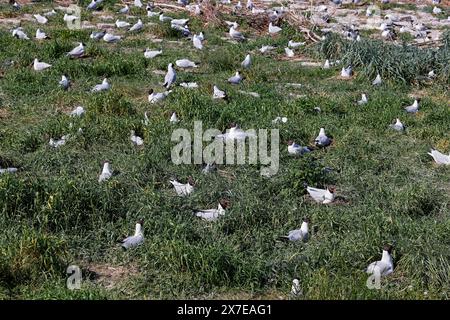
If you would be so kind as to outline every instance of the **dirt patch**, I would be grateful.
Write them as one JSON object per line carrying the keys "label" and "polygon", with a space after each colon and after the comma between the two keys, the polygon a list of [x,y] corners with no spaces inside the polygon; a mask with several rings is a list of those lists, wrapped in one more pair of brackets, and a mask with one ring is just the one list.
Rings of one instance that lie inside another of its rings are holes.
{"label": "dirt patch", "polygon": [[118,286],[133,277],[138,275],[139,271],[137,266],[133,265],[123,266],[114,266],[103,264],[92,264],[87,267],[87,271],[89,274],[89,278],[94,282],[101,285],[107,289],[112,289]]}

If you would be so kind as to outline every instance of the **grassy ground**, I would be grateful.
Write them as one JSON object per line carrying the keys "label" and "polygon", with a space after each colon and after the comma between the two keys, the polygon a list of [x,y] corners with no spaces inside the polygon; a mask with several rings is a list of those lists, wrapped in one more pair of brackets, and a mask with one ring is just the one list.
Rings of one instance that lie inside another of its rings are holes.
{"label": "grassy ground", "polygon": [[[340,66],[327,70],[284,59],[283,48],[289,39],[302,40],[302,36],[285,24],[282,36],[261,35],[242,18],[241,29],[251,39],[241,45],[225,41],[227,27],[203,26],[199,19],[191,18],[192,32],[204,31],[207,40],[203,52],[193,49],[192,43],[179,37],[156,19],[144,18],[145,30],[137,35],[127,35],[118,45],[91,41],[88,30],[67,30],[63,24],[61,12],[42,27],[53,39],[40,42],[16,40],[5,26],[0,26],[0,167],[15,166],[22,168],[17,174],[0,175],[0,298],[50,299],[181,298],[288,298],[292,279],[300,278],[304,295],[299,299],[448,299],[450,294],[450,265],[449,168],[435,166],[427,153],[432,146],[445,153],[450,151],[448,73],[434,81],[412,81],[410,65],[406,64],[408,80],[397,78],[387,63],[366,68],[355,63],[357,75],[351,80],[339,79]],[[280,171],[271,179],[260,176],[258,166],[220,166],[221,173],[204,176],[199,165],[173,165],[170,158],[172,130],[177,126],[192,130],[194,120],[203,120],[203,127],[224,130],[230,122],[237,122],[244,128],[279,128],[281,141],[292,139],[301,144],[311,144],[322,126],[335,139],[332,147],[297,158],[288,157],[285,144],[280,148]],[[189,90],[176,86],[165,102],[153,106],[146,101],[148,88],[162,89],[163,76],[153,72],[182,57],[200,62],[199,68],[190,72],[179,70],[177,83],[196,80],[201,88]],[[384,243],[394,243],[395,272],[383,281],[381,290],[368,290],[363,268],[379,258]],[[303,182],[316,186],[335,185],[346,203],[327,206],[315,205],[305,194]],[[225,216],[215,223],[205,223],[192,216],[191,209],[214,207],[220,197],[229,197],[232,205]],[[308,243],[285,244],[274,240],[299,225],[305,215],[312,219],[312,237]],[[137,218],[145,218],[145,243],[137,249],[123,252],[116,242],[132,232]],[[196,192],[188,198],[177,197],[167,180],[175,175],[184,182],[190,174],[197,180]],[[239,67],[247,52],[251,52],[254,62],[242,85],[230,86],[226,81]],[[81,290],[70,291],[66,287],[66,267],[71,264],[79,265],[85,272]],[[296,56],[315,58],[322,63],[330,48],[309,46],[296,52]],[[120,174],[103,184],[96,182],[104,159]],[[80,40],[87,44],[87,59],[71,60],[65,56]],[[60,148],[50,149],[47,139],[69,133],[78,137]],[[421,111],[415,116],[405,114],[403,107],[412,103],[414,96],[422,96]],[[88,91],[106,76],[113,88],[108,93],[93,94]],[[230,102],[211,100],[213,83],[228,92]],[[145,148],[135,149],[128,138],[132,128],[145,139]],[[404,135],[390,130],[388,125],[398,116],[408,128]],[[30,66],[35,57],[54,66],[43,72],[34,72]],[[385,73],[386,82],[376,89],[371,86],[372,74],[378,70]],[[142,52],[146,47],[163,49],[164,54],[152,60],[145,59]],[[74,85],[65,93],[57,86],[62,73],[67,73]],[[78,105],[84,105],[88,113],[80,119],[70,118],[66,113]],[[264,44],[280,46],[273,54],[263,55],[256,50]],[[38,26],[34,21],[21,23],[31,38]],[[288,116],[287,124],[273,125],[270,121],[277,116]],[[367,94],[370,102],[364,106],[355,105],[362,92]],[[181,121],[174,127],[168,120],[172,111],[176,111]],[[0,13],[4,18],[17,16],[3,4]],[[41,12],[51,4],[28,7],[27,12]],[[84,19],[99,23],[99,16],[87,13]],[[259,92],[260,98],[244,95],[239,90]],[[147,127],[142,124],[144,111],[148,111],[150,123]],[[302,88],[290,87],[286,83],[302,83]],[[154,43],[151,38],[164,38],[164,42]],[[133,9],[133,13],[144,17],[145,13]],[[448,70],[444,54],[442,70]],[[325,173],[324,167],[333,167],[332,173]],[[106,8],[117,10],[109,0]],[[355,55],[347,54],[345,59],[356,59]]]}

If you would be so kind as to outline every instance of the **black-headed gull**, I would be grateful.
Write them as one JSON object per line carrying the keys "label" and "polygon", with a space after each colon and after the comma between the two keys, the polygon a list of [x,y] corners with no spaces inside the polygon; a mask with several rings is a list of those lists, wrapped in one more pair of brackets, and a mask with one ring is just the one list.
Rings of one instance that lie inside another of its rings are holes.
{"label": "black-headed gull", "polygon": [[372,263],[367,267],[366,272],[369,274],[377,274],[381,276],[386,276],[392,273],[394,269],[393,260],[391,256],[392,246],[387,245],[383,248],[381,260]]}
{"label": "black-headed gull", "polygon": [[400,120],[400,119],[397,118],[395,123],[390,125],[389,127],[392,129],[393,129],[397,131],[402,131],[406,128],[405,127]]}
{"label": "black-headed gull", "polygon": [[149,93],[148,97],[148,101],[153,104],[163,101],[172,91],[170,90],[163,92],[157,93],[152,89],[150,89],[148,93]]}
{"label": "black-headed gull", "polygon": [[171,63],[169,63],[166,75],[165,74],[164,82],[163,86],[165,86],[168,90],[172,84],[176,81],[176,73],[174,69],[173,68],[173,64]]}
{"label": "black-headed gull", "polygon": [[434,149],[431,149],[431,153],[430,151],[428,154],[433,157],[434,160],[437,164],[450,165],[450,152],[449,155],[446,155]]}
{"label": "black-headed gull", "polygon": [[295,54],[294,50],[291,49],[287,47],[285,49],[285,53],[288,58],[291,58],[295,56]]}
{"label": "black-headed gull", "polygon": [[260,52],[264,54],[265,53],[274,49],[276,48],[274,46],[266,45],[264,46],[262,46],[259,50]]}
{"label": "black-headed gull", "polygon": [[310,222],[309,218],[304,218],[301,225],[300,229],[297,229],[289,231],[288,235],[279,237],[279,239],[284,240],[293,241],[291,242],[300,241],[307,241],[309,237],[309,222]]}
{"label": "black-headed gull", "polygon": [[225,214],[226,213],[226,209],[229,205],[228,201],[221,199],[219,202],[217,209],[213,209],[199,210],[195,212],[195,215],[207,221],[215,221]]}
{"label": "black-headed gull", "polygon": [[115,23],[116,27],[118,28],[122,28],[129,27],[131,24],[128,22],[119,20],[118,18]]}
{"label": "black-headed gull", "polygon": [[65,55],[72,57],[70,58],[76,58],[80,57],[84,54],[85,50],[84,44],[81,41],[78,46],[74,48],[69,52]]}
{"label": "black-headed gull", "polygon": [[173,19],[169,22],[171,22],[171,25],[177,25],[182,26],[186,25],[189,21],[189,19]]}
{"label": "black-headed gull", "polygon": [[138,8],[141,8],[143,5],[141,1],[142,0],[134,0],[134,6]]}
{"label": "black-headed gull", "polygon": [[108,161],[104,161],[102,171],[99,177],[98,182],[102,182],[107,180],[111,178],[112,174],[112,170],[110,169],[110,165]]}
{"label": "black-headed gull", "polygon": [[72,23],[73,21],[78,19],[78,16],[74,15],[69,15],[66,13],[65,15],[64,13],[63,21],[67,22]]}
{"label": "black-headed gull", "polygon": [[99,2],[100,2],[102,1],[97,2],[96,0],[92,0],[90,4],[87,6],[87,10],[97,10],[98,8]]}
{"label": "black-headed gull", "polygon": [[78,117],[82,116],[85,112],[85,109],[81,106],[77,106],[75,109],[70,112],[70,116],[74,117]]}
{"label": "black-headed gull", "polygon": [[204,48],[203,47],[202,40],[195,34],[194,33],[193,39],[193,43],[194,47],[200,50]]}
{"label": "black-headed gull", "polygon": [[179,122],[179,120],[176,113],[177,112],[173,112],[171,116],[169,121],[171,122],[169,123],[175,124]]}
{"label": "black-headed gull", "polygon": [[17,38],[18,39],[25,40],[29,40],[29,37],[27,35],[23,30],[23,28],[19,27],[17,28],[12,30],[12,36]]}
{"label": "black-headed gull", "polygon": [[297,278],[292,281],[291,291],[291,295],[292,294],[296,296],[297,296],[302,294],[302,290],[301,288],[299,279],[297,279]]}
{"label": "black-headed gull", "polygon": [[131,130],[130,139],[134,145],[138,146],[142,146],[144,143],[143,139],[140,137],[136,135],[134,130]]}
{"label": "black-headed gull", "polygon": [[236,71],[235,75],[229,78],[228,77],[228,82],[232,84],[240,84],[243,79],[244,78],[240,75],[239,71]]}
{"label": "black-headed gull", "polygon": [[50,38],[46,35],[46,33],[42,31],[38,28],[36,31],[35,38],[38,40],[42,40]]}
{"label": "black-headed gull", "polygon": [[121,38],[121,36],[119,36],[106,32],[103,37],[103,40],[108,43],[113,43],[118,42]]}
{"label": "black-headed gull", "polygon": [[130,9],[127,3],[125,6],[125,7],[122,8],[117,12],[121,14],[126,14],[128,13]]}
{"label": "black-headed gull", "polygon": [[93,32],[90,34],[90,38],[96,40],[100,40],[105,36],[106,32],[107,31],[101,31],[99,32]]}
{"label": "black-headed gull", "polygon": [[62,75],[60,82],[59,80],[59,85],[65,90],[67,90],[69,87],[70,86],[70,82],[66,75]]}
{"label": "black-headed gull", "polygon": [[271,21],[269,24],[268,30],[269,34],[276,34],[282,31],[282,28],[273,25]]}
{"label": "black-headed gull", "polygon": [[159,20],[162,22],[166,22],[171,21],[174,19],[172,18],[164,15],[162,11],[159,16]]}
{"label": "black-headed gull", "polygon": [[382,81],[381,76],[380,74],[377,74],[376,78],[373,80],[372,85],[381,85]]}
{"label": "black-headed gull", "polygon": [[178,59],[180,60],[176,60],[175,63],[178,67],[183,68],[196,68],[198,67],[195,62],[191,61],[187,59]]}
{"label": "black-headed gull", "polygon": [[135,228],[135,232],[133,236],[130,236],[122,240],[122,248],[125,249],[129,249],[137,246],[142,244],[144,241],[143,226],[144,220],[140,220],[136,223]]}
{"label": "black-headed gull", "polygon": [[145,48],[147,49],[144,52],[144,57],[148,59],[151,59],[156,57],[157,56],[162,54],[162,50],[150,50],[149,48]]}
{"label": "black-headed gull", "polygon": [[343,67],[341,71],[341,77],[346,78],[350,78],[353,74],[352,68],[353,67],[349,66],[346,68]]}
{"label": "black-headed gull", "polygon": [[10,167],[6,168],[0,168],[0,174],[10,173],[14,173],[18,171],[18,169],[13,167]]}
{"label": "black-headed gull", "polygon": [[94,92],[106,91],[110,89],[110,84],[108,82],[107,78],[104,78],[101,84],[98,84],[93,87],[91,91]]}
{"label": "black-headed gull", "polygon": [[311,151],[307,146],[303,147],[295,143],[295,142],[291,140],[289,141],[288,142],[288,153],[294,155],[302,155]]}
{"label": "black-headed gull", "polygon": [[128,30],[132,32],[140,31],[142,30],[144,25],[141,19],[137,19],[139,20]]}
{"label": "black-headed gull", "polygon": [[188,181],[186,184],[183,184],[179,182],[176,180],[170,180],[170,182],[174,187],[177,194],[182,197],[190,195],[194,190],[194,186],[195,184],[191,176],[190,178],[189,176]]}
{"label": "black-headed gull", "polygon": [[244,140],[248,137],[254,137],[254,134],[246,132],[241,129],[240,129],[238,125],[234,123],[230,124],[229,128],[224,134],[220,134],[215,137],[219,139],[226,141],[226,142],[236,140]]}
{"label": "black-headed gull", "polygon": [[217,168],[215,163],[214,162],[212,163],[207,163],[202,169],[202,173],[204,174],[208,174],[216,170]]}
{"label": "black-headed gull", "polygon": [[62,139],[55,140],[52,138],[50,138],[49,143],[50,146],[54,148],[57,148],[63,145],[67,142],[67,139],[71,136],[69,135],[65,135],[60,138]]}
{"label": "black-headed gull", "polygon": [[318,146],[324,147],[330,145],[331,143],[331,139],[327,137],[325,133],[325,129],[324,128],[320,128],[319,134],[315,139],[315,144]]}
{"label": "black-headed gull", "polygon": [[33,67],[33,69],[36,71],[41,71],[51,67],[53,65],[44,62],[40,62],[36,57],[34,60]]}
{"label": "black-headed gull", "polygon": [[292,48],[296,48],[302,46],[306,44],[306,42],[294,42],[293,40],[289,40],[288,45],[288,47]]}
{"label": "black-headed gull", "polygon": [[368,100],[366,94],[362,94],[361,97],[361,99],[356,103],[359,105],[363,105],[368,103]]}
{"label": "black-headed gull", "polygon": [[243,36],[241,32],[237,31],[235,27],[233,26],[231,26],[229,30],[229,34],[231,38],[238,41],[241,41],[245,40],[245,37]]}
{"label": "black-headed gull", "polygon": [[419,109],[419,106],[420,98],[418,98],[414,100],[413,104],[404,108],[406,112],[411,113],[417,113]]}
{"label": "black-headed gull", "polygon": [[39,24],[46,24],[48,21],[49,20],[45,17],[39,14],[35,14],[33,15],[35,19],[36,19]]}
{"label": "black-headed gull", "polygon": [[247,54],[244,60],[242,61],[241,66],[246,69],[250,68],[252,62],[250,54]]}
{"label": "black-headed gull", "polygon": [[308,186],[307,187],[307,191],[310,195],[316,202],[324,204],[328,204],[333,202],[335,197],[335,189],[334,187],[330,187],[326,189],[313,188]]}
{"label": "black-headed gull", "polygon": [[220,90],[215,84],[213,87],[213,99],[226,99],[227,97],[225,91]]}

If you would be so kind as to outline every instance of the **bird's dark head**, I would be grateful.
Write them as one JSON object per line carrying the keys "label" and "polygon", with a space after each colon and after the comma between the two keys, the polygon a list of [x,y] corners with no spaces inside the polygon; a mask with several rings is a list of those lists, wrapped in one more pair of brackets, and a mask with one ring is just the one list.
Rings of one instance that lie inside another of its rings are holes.
{"label": "bird's dark head", "polygon": [[335,193],[336,189],[335,187],[328,187],[329,192],[331,193]]}
{"label": "bird's dark head", "polygon": [[392,252],[393,246],[389,244],[386,244],[383,248],[383,250],[388,252],[390,254]]}
{"label": "bird's dark head", "polygon": [[151,87],[148,92],[149,95],[153,94],[154,91]]}
{"label": "bird's dark head", "polygon": [[225,209],[229,208],[230,206],[230,201],[227,199],[223,199],[225,198],[219,200],[219,204]]}
{"label": "bird's dark head", "polygon": [[288,140],[287,142],[287,146],[288,144],[289,146],[295,143],[293,140]]}
{"label": "bird's dark head", "polygon": [[141,227],[142,227],[144,223],[144,219],[142,218],[138,220],[137,223],[141,225]]}
{"label": "bird's dark head", "polygon": [[188,184],[192,186],[195,186],[195,182],[193,178],[191,177],[193,176],[189,176],[188,179]]}
{"label": "bird's dark head", "polygon": [[303,220],[303,222],[310,223],[310,221],[309,217],[304,217]]}

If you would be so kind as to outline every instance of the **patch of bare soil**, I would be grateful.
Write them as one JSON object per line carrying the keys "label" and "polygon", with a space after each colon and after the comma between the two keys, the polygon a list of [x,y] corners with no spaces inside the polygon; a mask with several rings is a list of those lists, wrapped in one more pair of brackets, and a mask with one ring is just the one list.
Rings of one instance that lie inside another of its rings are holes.
{"label": "patch of bare soil", "polygon": [[91,264],[87,267],[87,271],[89,274],[89,278],[95,283],[99,284],[107,289],[112,289],[117,287],[129,279],[137,275],[139,272],[138,268],[134,265],[122,266],[113,266],[105,264]]}

